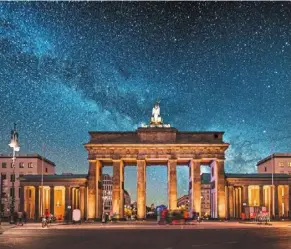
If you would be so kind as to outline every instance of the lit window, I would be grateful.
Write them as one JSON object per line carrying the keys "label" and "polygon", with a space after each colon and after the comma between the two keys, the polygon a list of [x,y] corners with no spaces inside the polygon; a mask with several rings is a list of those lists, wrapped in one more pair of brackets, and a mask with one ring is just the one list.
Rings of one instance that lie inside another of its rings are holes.
{"label": "lit window", "polygon": [[7,167],[7,163],[6,162],[2,162],[2,168],[6,168]]}
{"label": "lit window", "polygon": [[279,166],[282,167],[284,167],[284,162],[279,162]]}
{"label": "lit window", "polygon": [[19,164],[19,168],[24,168],[24,162],[20,162]]}
{"label": "lit window", "polygon": [[291,162],[288,162],[288,166],[291,167]]}
{"label": "lit window", "polygon": [[28,168],[33,168],[33,163],[31,162],[29,163],[28,164]]}

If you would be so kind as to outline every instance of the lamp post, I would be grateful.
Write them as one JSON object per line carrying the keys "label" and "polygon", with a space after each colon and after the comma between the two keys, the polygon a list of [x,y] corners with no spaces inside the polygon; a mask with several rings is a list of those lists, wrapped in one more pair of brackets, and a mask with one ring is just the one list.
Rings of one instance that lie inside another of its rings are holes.
{"label": "lamp post", "polygon": [[13,172],[11,179],[12,181],[12,193],[10,207],[10,223],[12,224],[15,222],[13,217],[15,208],[15,170],[16,152],[18,152],[20,150],[18,138],[18,133],[16,129],[16,123],[14,123],[14,128],[15,129],[11,130],[11,140],[9,145],[13,150],[12,164]]}

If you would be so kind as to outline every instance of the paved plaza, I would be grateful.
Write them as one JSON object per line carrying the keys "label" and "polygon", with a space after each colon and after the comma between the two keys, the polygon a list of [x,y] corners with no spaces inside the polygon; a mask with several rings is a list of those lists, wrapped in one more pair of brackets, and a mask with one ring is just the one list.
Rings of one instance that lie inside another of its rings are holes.
{"label": "paved plaza", "polygon": [[291,248],[291,229],[290,222],[276,222],[271,225],[243,224],[236,222],[206,222],[194,225],[157,225],[150,222],[144,222],[144,224],[140,223],[124,224],[109,224],[103,225],[99,223],[95,224],[67,225],[55,224],[48,228],[42,229],[41,224],[35,223],[25,225],[22,227],[11,227],[4,232],[0,237],[0,249],[35,249],[42,248],[46,249],[65,248],[75,249],[84,248],[89,249],[93,248],[108,249],[188,249],[195,248],[210,249],[214,248],[218,249],[243,248],[259,248],[270,249]]}

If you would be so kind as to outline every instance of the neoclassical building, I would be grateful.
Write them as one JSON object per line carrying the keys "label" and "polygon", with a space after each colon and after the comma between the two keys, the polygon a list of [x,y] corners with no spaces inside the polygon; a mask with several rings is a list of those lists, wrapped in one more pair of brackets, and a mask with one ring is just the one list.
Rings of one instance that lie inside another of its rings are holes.
{"label": "neoclassical building", "polygon": [[150,125],[139,128],[135,131],[125,132],[99,132],[95,131],[89,132],[90,139],[84,146],[88,153],[88,174],[80,175],[45,175],[43,189],[40,185],[41,175],[23,176],[21,180],[21,189],[20,196],[22,208],[27,212],[30,218],[40,218],[42,210],[47,209],[58,217],[63,218],[67,209],[80,208],[83,219],[100,219],[103,211],[102,188],[102,168],[109,165],[113,167],[112,206],[112,212],[123,219],[124,201],[124,168],[133,166],[137,167],[137,215],[139,219],[144,219],[146,214],[146,167],[150,165],[166,165],[168,180],[168,208],[174,211],[177,207],[177,165],[187,165],[189,169],[189,209],[196,212],[201,213],[201,187],[200,166],[209,165],[211,173],[211,193],[210,198],[211,216],[215,218],[239,218],[245,207],[254,207],[263,206],[272,214],[279,216],[288,216],[290,207],[289,188],[291,184],[291,177],[286,174],[274,174],[273,183],[271,174],[226,174],[224,168],[225,152],[230,145],[223,140],[223,132],[182,132],[163,124],[159,111],[159,106],[155,105]]}

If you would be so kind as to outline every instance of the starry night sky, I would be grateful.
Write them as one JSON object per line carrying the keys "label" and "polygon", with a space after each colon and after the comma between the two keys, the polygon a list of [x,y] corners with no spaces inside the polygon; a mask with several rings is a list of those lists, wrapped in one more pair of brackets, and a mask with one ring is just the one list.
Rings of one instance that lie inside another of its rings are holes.
{"label": "starry night sky", "polygon": [[[272,152],[290,152],[291,136],[291,2],[285,2],[190,2],[186,3],[160,2],[53,2],[0,2],[0,150],[2,154],[10,152],[8,145],[11,127],[17,122],[20,135],[21,153],[42,153],[42,143],[46,143],[45,156],[57,164],[57,172],[87,173],[87,155],[82,143],[88,142],[88,130],[132,131],[149,120],[153,104],[158,97],[161,101],[161,113],[165,121],[180,130],[197,131],[207,131],[216,130],[225,131],[225,141],[230,143],[225,164],[227,172],[255,172],[256,162]],[[149,167],[147,171],[147,202],[166,203],[166,167]],[[125,186],[135,200],[136,168],[125,169]],[[186,167],[178,167],[178,195],[186,194],[188,173]],[[105,172],[113,172],[109,167]]]}

